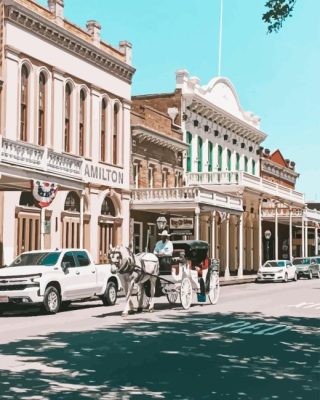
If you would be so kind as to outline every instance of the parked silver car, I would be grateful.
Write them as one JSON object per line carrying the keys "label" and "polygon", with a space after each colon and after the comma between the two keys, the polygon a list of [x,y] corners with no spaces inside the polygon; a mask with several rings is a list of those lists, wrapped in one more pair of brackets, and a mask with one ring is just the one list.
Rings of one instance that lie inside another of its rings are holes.
{"label": "parked silver car", "polygon": [[295,258],[293,261],[293,265],[295,265],[297,270],[298,278],[303,277],[310,279],[314,277],[320,278],[320,258],[314,257],[303,257],[301,258]]}

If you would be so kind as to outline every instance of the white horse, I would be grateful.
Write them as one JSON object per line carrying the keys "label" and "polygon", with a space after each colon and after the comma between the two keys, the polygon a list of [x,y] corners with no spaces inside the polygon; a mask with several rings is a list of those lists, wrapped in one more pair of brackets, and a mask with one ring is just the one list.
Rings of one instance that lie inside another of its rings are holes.
{"label": "white horse", "polygon": [[132,296],[132,292],[135,284],[138,285],[138,289],[140,292],[138,310],[142,310],[144,293],[143,284],[150,279],[151,288],[150,293],[149,311],[153,311],[154,307],[154,301],[156,282],[159,272],[159,262],[157,257],[151,253],[145,253],[133,254],[129,248],[123,246],[119,246],[110,249],[109,257],[112,267],[112,273],[118,273],[126,295],[126,304],[122,315],[125,316],[133,309]]}

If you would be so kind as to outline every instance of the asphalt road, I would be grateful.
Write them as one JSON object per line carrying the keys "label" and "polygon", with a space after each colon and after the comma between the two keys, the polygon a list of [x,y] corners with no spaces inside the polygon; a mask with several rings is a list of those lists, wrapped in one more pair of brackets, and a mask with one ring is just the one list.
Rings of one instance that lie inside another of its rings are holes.
{"label": "asphalt road", "polygon": [[313,279],[295,282],[270,284],[248,284],[222,287],[218,305],[194,304],[189,311],[184,311],[179,304],[172,306],[163,298],[157,299],[154,313],[136,313],[125,318],[121,317],[123,298],[114,307],[104,307],[98,302],[74,304],[67,310],[53,316],[38,315],[38,309],[10,311],[0,318],[0,399],[7,399],[170,399],[189,399],[316,400],[320,399],[320,385],[319,346],[320,280]]}

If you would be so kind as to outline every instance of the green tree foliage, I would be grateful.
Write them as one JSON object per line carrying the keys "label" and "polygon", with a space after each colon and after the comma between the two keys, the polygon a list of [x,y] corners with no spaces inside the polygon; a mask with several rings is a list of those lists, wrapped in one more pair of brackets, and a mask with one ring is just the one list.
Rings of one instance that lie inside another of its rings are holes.
{"label": "green tree foliage", "polygon": [[281,29],[284,22],[287,18],[292,16],[292,12],[295,6],[296,0],[268,0],[265,5],[268,10],[263,14],[262,19],[268,26],[268,33],[277,32]]}

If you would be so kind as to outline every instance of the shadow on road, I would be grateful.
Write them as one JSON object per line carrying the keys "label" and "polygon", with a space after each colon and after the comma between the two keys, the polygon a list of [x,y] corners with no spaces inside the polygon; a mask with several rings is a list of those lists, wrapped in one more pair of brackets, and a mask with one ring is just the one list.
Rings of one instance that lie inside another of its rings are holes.
{"label": "shadow on road", "polygon": [[161,321],[151,322],[143,314],[140,319],[122,321],[119,325],[94,331],[71,333],[59,333],[4,345],[0,349],[0,363],[1,376],[0,389],[1,399],[136,399],[194,399],[299,400],[314,400],[319,397],[319,323],[317,319],[288,317],[268,318],[259,314],[247,314],[243,313],[198,315],[196,309],[185,316],[163,317]]}

